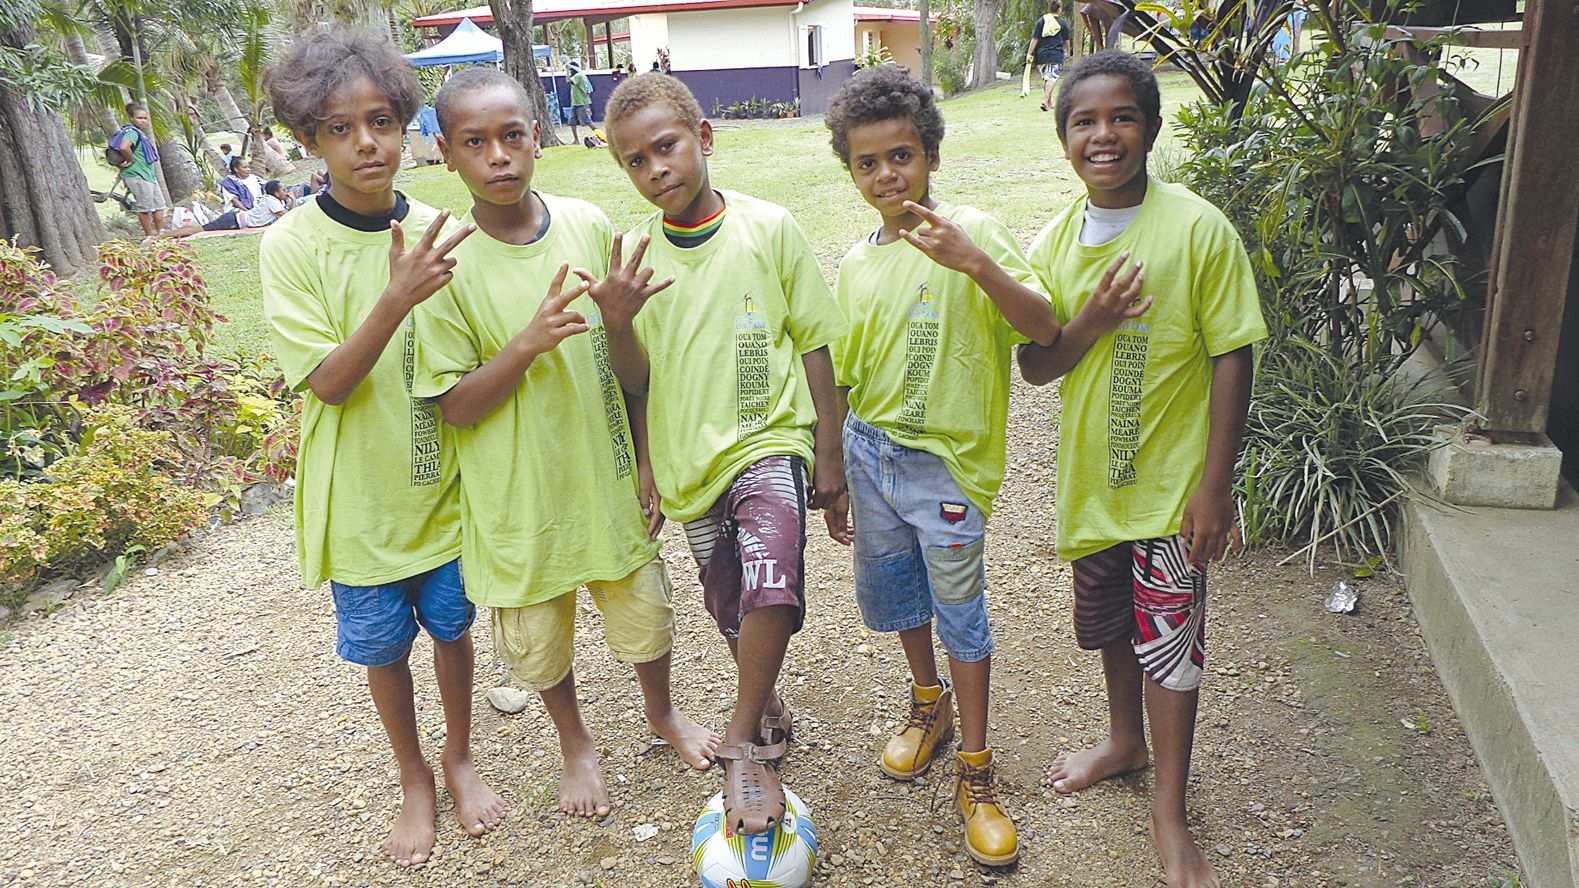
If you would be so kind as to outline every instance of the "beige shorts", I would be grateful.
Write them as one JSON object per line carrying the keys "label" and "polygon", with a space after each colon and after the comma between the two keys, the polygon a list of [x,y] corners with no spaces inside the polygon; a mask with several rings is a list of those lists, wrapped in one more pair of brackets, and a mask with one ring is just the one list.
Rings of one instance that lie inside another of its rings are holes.
{"label": "beige shorts", "polygon": [[[655,558],[620,580],[586,584],[592,600],[604,617],[606,643],[613,657],[620,662],[640,664],[660,658],[671,650],[673,634],[672,588],[662,560]],[[569,674],[573,660],[577,591],[521,608],[492,608],[492,624],[495,649],[520,687],[539,692],[554,688]]]}

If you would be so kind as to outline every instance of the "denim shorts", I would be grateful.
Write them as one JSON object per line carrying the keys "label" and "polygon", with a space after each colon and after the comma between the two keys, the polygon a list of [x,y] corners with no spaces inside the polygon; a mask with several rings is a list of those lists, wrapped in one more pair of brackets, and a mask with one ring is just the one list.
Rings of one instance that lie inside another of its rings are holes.
{"label": "denim shorts", "polygon": [[371,586],[349,586],[331,582],[337,625],[337,654],[346,661],[369,667],[392,665],[407,656],[420,625],[437,641],[454,642],[466,634],[475,616],[475,608],[465,595],[459,559],[434,569],[394,583]]}
{"label": "denim shorts", "polygon": [[572,107],[572,123],[577,125],[592,126],[593,124],[590,105],[576,105]]}
{"label": "denim shorts", "polygon": [[951,659],[973,663],[989,656],[994,647],[986,609],[983,557],[985,518],[961,490],[942,459],[933,454],[894,443],[885,433],[850,414],[844,428],[844,456],[854,532],[856,598],[866,626],[875,631],[904,631],[935,621],[938,635]]}

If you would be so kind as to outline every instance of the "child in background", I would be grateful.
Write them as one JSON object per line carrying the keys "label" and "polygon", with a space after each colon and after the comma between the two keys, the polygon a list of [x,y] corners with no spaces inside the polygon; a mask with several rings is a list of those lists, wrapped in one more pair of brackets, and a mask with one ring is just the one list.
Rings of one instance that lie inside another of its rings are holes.
{"label": "child in background", "polygon": [[420,625],[431,637],[446,730],[440,761],[458,821],[474,837],[502,823],[506,805],[477,775],[470,746],[474,654],[469,629],[475,613],[462,588],[457,462],[434,403],[408,396],[414,368],[409,312],[452,279],[449,252],[472,232],[464,226],[440,242],[448,217],[394,191],[406,122],[420,102],[421,88],[410,66],[383,37],[341,31],[310,36],[293,43],[269,74],[274,116],[327,165],[330,184],[316,200],[285,216],[265,233],[259,254],[264,308],[287,383],[304,394],[295,508],[297,541],[303,581],[310,586],[331,580],[340,657],[367,668],[370,691],[400,770],[402,807],[382,848],[401,867],[423,863],[433,854],[437,798],[433,771],[423,756],[407,656]]}
{"label": "child in background", "polygon": [[[1040,385],[1062,377],[1057,489],[1057,553],[1074,567],[1074,628],[1080,648],[1101,651],[1109,705],[1110,737],[1095,748],[1055,758],[1045,780],[1056,792],[1071,793],[1109,777],[1144,767],[1155,752],[1156,787],[1151,816],[1152,833],[1170,888],[1219,886],[1219,878],[1188,827],[1185,802],[1205,644],[1206,569],[1239,535],[1234,523],[1233,475],[1251,391],[1252,345],[1267,335],[1251,268],[1240,236],[1220,210],[1182,186],[1148,179],[1147,157],[1162,126],[1159,87],[1150,66],[1125,51],[1108,50],[1084,58],[1066,74],[1058,95],[1055,124],[1066,155],[1088,191],[1045,228],[1028,253],[1066,328],[1052,347],[1023,346],[1019,360],[1026,380]],[[1140,290],[1140,261],[1143,256],[1154,307],[1145,317],[1128,317],[1116,330],[1082,323],[1089,302],[1107,299],[1128,279],[1111,308],[1122,309]],[[1151,752],[1144,726],[1149,717]]]}
{"label": "child in background", "polygon": [[[769,832],[784,818],[784,794],[776,769],[794,729],[790,712],[775,687],[790,637],[803,623],[805,603],[803,575],[806,507],[827,508],[843,493],[844,479],[829,346],[847,328],[806,239],[787,211],[770,203],[712,188],[706,158],[713,153],[712,131],[692,93],[673,76],[654,73],[623,82],[610,97],[605,116],[610,150],[642,196],[659,209],[627,237],[649,239],[648,258],[656,277],[673,277],[674,285],[654,296],[594,293],[607,329],[613,366],[627,391],[646,398],[654,474],[666,516],[682,523],[700,571],[706,605],[728,643],[737,663],[737,704],[716,755],[725,765],[725,817],[731,831],[749,834]],[[808,490],[808,470],[815,466],[814,488]]]}
{"label": "child in background", "polygon": [[643,438],[633,435],[624,398],[608,361],[607,337],[584,285],[565,287],[569,267],[609,269],[592,287],[598,294],[622,288],[646,297],[668,285],[636,271],[642,248],[622,267],[619,238],[602,212],[582,201],[532,191],[537,135],[529,98],[518,81],[494,69],[473,67],[450,76],[438,93],[439,149],[473,195],[470,219],[480,230],[455,249],[456,279],[417,310],[415,395],[437,397],[446,423],[453,425],[461,475],[462,543],[469,599],[491,609],[494,646],[519,684],[539,693],[558,733],[563,765],[558,807],[567,813],[601,819],[611,810],[593,738],[582,720],[572,664],[578,587],[585,586],[605,619],[605,640],[615,660],[633,664],[644,695],[648,727],[694,768],[707,769],[719,738],[674,709],[669,695],[674,612],[669,581],[655,538],[662,514],[637,494],[652,487]]}

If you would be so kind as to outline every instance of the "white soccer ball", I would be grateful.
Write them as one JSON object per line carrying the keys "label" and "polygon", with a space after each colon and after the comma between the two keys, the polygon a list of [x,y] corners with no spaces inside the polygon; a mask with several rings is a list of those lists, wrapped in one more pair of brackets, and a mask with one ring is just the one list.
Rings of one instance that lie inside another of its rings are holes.
{"label": "white soccer ball", "polygon": [[786,812],[781,824],[770,832],[753,835],[734,834],[724,821],[723,792],[714,795],[701,811],[692,831],[692,864],[704,888],[804,888],[810,883],[817,856],[817,835],[810,808],[786,787]]}

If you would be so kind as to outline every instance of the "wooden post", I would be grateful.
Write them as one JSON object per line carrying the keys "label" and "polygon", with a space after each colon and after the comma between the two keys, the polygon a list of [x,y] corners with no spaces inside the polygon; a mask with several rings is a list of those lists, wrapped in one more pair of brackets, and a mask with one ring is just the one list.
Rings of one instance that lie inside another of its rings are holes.
{"label": "wooden post", "polygon": [[584,33],[584,44],[583,63],[590,68],[596,66],[595,40],[595,28],[590,18],[582,18]]}
{"label": "wooden post", "polygon": [[1524,16],[1525,48],[1520,55],[1491,263],[1491,284],[1488,295],[1490,321],[1484,333],[1476,410],[1487,419],[1487,430],[1510,441],[1545,432],[1579,211],[1579,177],[1574,176],[1573,149],[1579,142],[1579,79],[1572,70],[1571,48],[1579,45],[1579,8],[1570,0],[1528,0]]}

